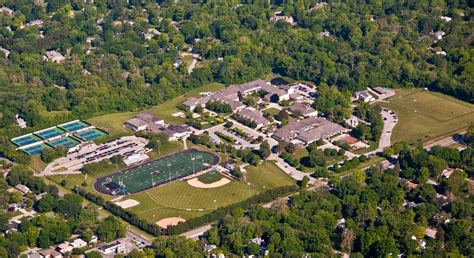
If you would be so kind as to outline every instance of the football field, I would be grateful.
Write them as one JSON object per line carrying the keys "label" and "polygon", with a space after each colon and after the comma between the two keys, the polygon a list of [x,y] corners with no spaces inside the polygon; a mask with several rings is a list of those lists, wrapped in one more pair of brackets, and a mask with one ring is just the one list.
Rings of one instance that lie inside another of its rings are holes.
{"label": "football field", "polygon": [[132,194],[185,177],[212,167],[218,163],[218,156],[208,152],[200,151],[193,149],[183,151],[164,157],[109,175],[99,178],[96,182],[94,186],[97,191],[107,194]]}

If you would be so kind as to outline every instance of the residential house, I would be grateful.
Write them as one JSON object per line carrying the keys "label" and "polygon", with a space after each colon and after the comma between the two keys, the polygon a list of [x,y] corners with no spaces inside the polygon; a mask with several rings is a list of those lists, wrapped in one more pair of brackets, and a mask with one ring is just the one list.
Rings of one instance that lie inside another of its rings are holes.
{"label": "residential house", "polygon": [[15,117],[15,121],[17,125],[21,128],[26,128],[27,126],[27,124],[25,120],[18,115],[20,114],[16,114]]}
{"label": "residential house", "polygon": [[0,10],[4,15],[9,16],[13,15],[14,13],[15,12],[11,9],[7,7],[4,7],[0,8]]}
{"label": "residential house", "polygon": [[282,12],[278,11],[279,12],[275,12],[273,17],[270,18],[270,21],[274,22],[283,21],[292,25],[296,25],[296,23],[294,21],[293,17],[289,16],[286,16],[282,15]]}
{"label": "residential house", "polygon": [[12,212],[13,212],[17,211],[20,207],[18,203],[10,203],[12,204],[8,204],[7,209],[7,211]]}
{"label": "residential house", "polygon": [[290,106],[289,110],[294,114],[298,114],[303,116],[306,117],[315,117],[318,115],[318,111],[314,109],[307,104],[305,103],[301,103],[297,102]]}
{"label": "residential house", "polygon": [[255,123],[256,125],[256,129],[267,126],[270,124],[270,121],[266,119],[260,111],[256,109],[252,108],[245,108],[237,112],[237,114],[238,116],[251,121]]}
{"label": "residential house", "polygon": [[2,47],[0,47],[0,52],[4,53],[3,54],[5,59],[8,59],[10,55],[10,51]]}
{"label": "residential house", "polygon": [[119,240],[114,242],[105,244],[99,247],[99,251],[105,254],[120,253],[122,253],[126,251],[126,250],[125,246],[123,242]]}
{"label": "residential house", "polygon": [[56,63],[60,63],[65,60],[65,58],[62,54],[55,50],[51,50],[53,51],[46,51],[45,55],[43,56],[43,60],[46,61],[51,61]]}
{"label": "residential house", "polygon": [[217,247],[216,245],[212,244],[211,245],[205,244],[203,248],[203,252],[208,253],[209,253],[216,249]]}
{"label": "residential house", "polygon": [[38,253],[40,254],[42,258],[62,258],[63,256],[62,254],[57,251],[53,249],[49,249],[41,251]]}
{"label": "residential house", "polygon": [[22,184],[17,184],[15,187],[17,190],[24,194],[26,194],[30,192],[30,189],[26,186]]}
{"label": "residential house", "polygon": [[42,256],[37,252],[31,252],[33,253],[28,253],[27,256],[27,258],[42,258]]}
{"label": "residential house", "polygon": [[363,90],[365,91],[359,91],[354,93],[354,98],[361,101],[368,102],[374,101],[375,99],[369,92],[368,90]]}
{"label": "residential house", "polygon": [[66,241],[66,242],[59,244],[56,249],[58,252],[64,255],[68,253],[71,253],[74,248],[70,245],[70,243]]}
{"label": "residential house", "polygon": [[42,26],[44,23],[44,21],[39,19],[35,20],[32,20],[28,22],[25,26],[27,27],[36,26]]}
{"label": "residential house", "polygon": [[425,230],[425,234],[428,238],[429,237],[433,239],[436,239],[437,230],[427,227]]}
{"label": "residential house", "polygon": [[78,248],[81,248],[87,246],[87,242],[86,242],[83,240],[79,238],[76,239],[69,244],[75,249]]}

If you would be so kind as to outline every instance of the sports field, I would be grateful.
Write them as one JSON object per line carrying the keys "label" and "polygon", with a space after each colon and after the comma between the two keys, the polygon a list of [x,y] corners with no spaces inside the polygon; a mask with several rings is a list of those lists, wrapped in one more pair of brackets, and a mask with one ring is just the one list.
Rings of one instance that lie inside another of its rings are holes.
{"label": "sports field", "polygon": [[62,130],[56,127],[52,127],[54,128],[51,128],[35,132],[34,134],[45,140],[48,139],[58,136],[64,133]]}
{"label": "sports field", "polygon": [[82,121],[78,120],[70,122],[64,124],[58,125],[58,127],[68,132],[76,131],[81,129],[89,127],[90,125]]}
{"label": "sports field", "polygon": [[420,89],[398,89],[399,93],[393,97],[389,99],[389,103],[382,103],[381,105],[395,111],[399,117],[399,121],[394,130],[392,137],[393,142],[405,141],[412,143],[419,141],[423,142],[447,135],[467,127],[469,124],[474,122],[474,105],[464,102],[443,94],[427,91]]}
{"label": "sports field", "polygon": [[70,137],[64,137],[50,142],[48,143],[47,144],[54,148],[61,147],[72,147],[78,144],[79,144],[79,142],[75,140]]}
{"label": "sports field", "polygon": [[77,137],[85,141],[90,141],[101,137],[105,135],[106,135],[106,133],[98,129],[92,129],[87,131],[86,131],[75,134]]}
{"label": "sports field", "polygon": [[109,175],[99,178],[96,182],[94,186],[96,190],[102,193],[109,194],[119,193],[123,194],[128,193],[135,193],[191,175],[217,164],[219,160],[217,156],[211,153],[193,149],[189,149],[164,157]]}
{"label": "sports field", "polygon": [[40,143],[42,144],[34,145],[34,146],[23,149],[21,150],[30,155],[34,155],[39,154],[44,150],[48,148],[48,146],[44,144]]}
{"label": "sports field", "polygon": [[[199,188],[191,186],[185,181],[176,181],[172,183],[135,194],[129,198],[139,201],[140,204],[129,209],[146,220],[154,222],[163,218],[180,216],[181,217],[187,219],[208,213],[219,207],[227,206],[241,201],[270,189],[283,186],[293,185],[295,181],[272,162],[266,160],[263,164],[256,167],[252,166],[246,167],[246,181],[231,180],[229,184],[214,188]],[[200,180],[211,182],[218,178],[213,175],[206,174],[197,178]],[[221,177],[222,175],[216,173],[216,176]]]}
{"label": "sports field", "polygon": [[12,141],[15,145],[19,147],[31,144],[42,140],[40,139],[34,135],[26,135],[28,136],[19,137],[12,140]]}

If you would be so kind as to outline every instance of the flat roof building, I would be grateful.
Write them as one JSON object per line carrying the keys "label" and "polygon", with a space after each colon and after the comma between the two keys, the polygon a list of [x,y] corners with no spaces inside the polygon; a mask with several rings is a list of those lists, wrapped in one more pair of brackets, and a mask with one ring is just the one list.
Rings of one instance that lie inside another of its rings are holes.
{"label": "flat roof building", "polygon": [[293,119],[285,126],[276,130],[272,137],[277,140],[284,141],[291,141],[295,143],[303,146],[320,139],[326,139],[337,134],[344,132],[348,130],[338,124],[331,122],[324,118],[320,117],[311,117],[300,120]]}

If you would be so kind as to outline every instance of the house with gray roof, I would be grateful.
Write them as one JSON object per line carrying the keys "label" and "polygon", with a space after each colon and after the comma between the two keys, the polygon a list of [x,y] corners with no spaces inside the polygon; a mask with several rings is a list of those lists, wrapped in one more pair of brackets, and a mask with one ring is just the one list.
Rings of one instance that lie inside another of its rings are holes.
{"label": "house with gray roof", "polygon": [[253,122],[257,125],[256,128],[256,129],[267,126],[270,124],[270,121],[266,119],[260,111],[256,109],[252,108],[244,108],[237,113],[237,115]]}
{"label": "house with gray roof", "polygon": [[315,117],[318,115],[318,111],[312,108],[312,107],[305,103],[295,102],[289,109],[291,113],[292,111],[292,114],[299,114],[305,117]]}

